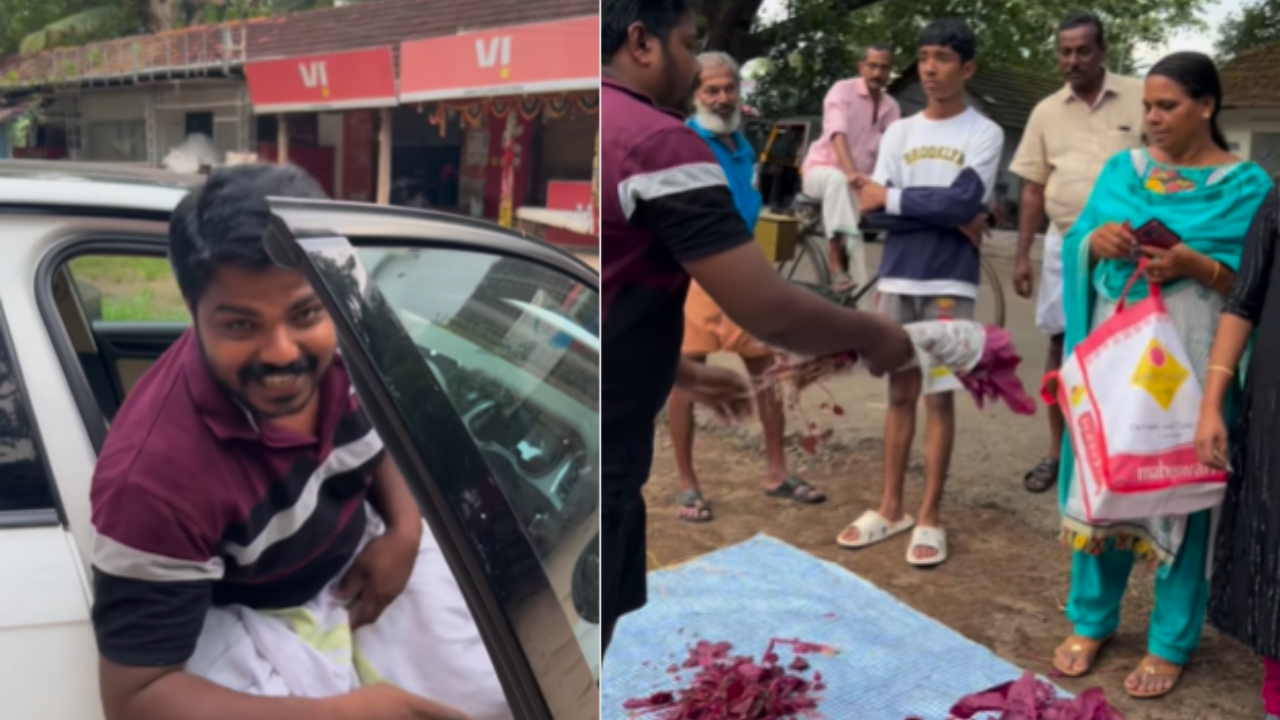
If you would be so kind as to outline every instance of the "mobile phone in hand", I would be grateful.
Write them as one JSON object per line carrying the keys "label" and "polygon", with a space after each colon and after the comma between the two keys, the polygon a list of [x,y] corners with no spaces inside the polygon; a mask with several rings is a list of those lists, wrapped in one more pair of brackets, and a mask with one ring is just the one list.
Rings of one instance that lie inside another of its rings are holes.
{"label": "mobile phone in hand", "polygon": [[1155,247],[1167,250],[1171,249],[1182,242],[1180,237],[1157,219],[1152,219],[1132,232],[1139,245]]}

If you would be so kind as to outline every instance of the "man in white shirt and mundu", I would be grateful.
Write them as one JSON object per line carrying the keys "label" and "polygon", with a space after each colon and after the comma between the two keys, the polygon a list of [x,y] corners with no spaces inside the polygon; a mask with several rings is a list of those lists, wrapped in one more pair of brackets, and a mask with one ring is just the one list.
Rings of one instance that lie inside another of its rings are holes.
{"label": "man in white shirt and mundu", "polygon": [[[873,178],[858,179],[860,206],[869,226],[888,230],[879,275],[879,310],[901,324],[930,320],[973,319],[980,277],[979,248],[987,229],[988,211],[1003,150],[1004,133],[996,123],[966,105],[965,83],[975,72],[976,39],[971,28],[960,19],[936,19],[922,33],[917,44],[917,68],[928,103],[922,112],[890,125],[883,136]],[[903,489],[923,380],[919,369],[890,374],[888,411],[885,428],[884,491],[879,509],[865,512],[837,538],[840,545],[852,548],[867,547],[914,528],[905,559],[914,566],[937,566],[947,559],[946,535],[940,523],[940,505],[955,433],[953,392],[932,393],[926,396],[925,470],[926,488],[918,523],[903,511]]]}
{"label": "man in white shirt and mundu", "polygon": [[[1144,117],[1142,81],[1107,72],[1104,25],[1093,12],[1075,12],[1059,24],[1057,40],[1058,68],[1066,83],[1062,89],[1040,102],[1033,111],[1009,170],[1024,180],[1019,213],[1019,234],[1014,273],[1015,290],[1021,297],[1031,298],[1034,286],[1029,252],[1039,229],[1050,219],[1045,236],[1036,321],[1038,330],[1051,338],[1046,369],[1057,370],[1062,361],[1065,320],[1062,302],[1062,240],[1086,204],[1100,170],[1113,154],[1142,145]],[[1049,404],[1050,440],[1047,454],[1023,477],[1024,487],[1031,492],[1045,492],[1057,482],[1064,425],[1058,406]]]}

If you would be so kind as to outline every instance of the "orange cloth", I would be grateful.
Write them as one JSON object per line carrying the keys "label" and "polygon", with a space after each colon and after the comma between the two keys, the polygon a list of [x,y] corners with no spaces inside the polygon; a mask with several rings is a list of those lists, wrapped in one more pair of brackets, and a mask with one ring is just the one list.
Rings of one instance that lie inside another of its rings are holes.
{"label": "orange cloth", "polygon": [[690,286],[684,311],[685,325],[682,353],[687,355],[704,356],[719,352],[733,353],[745,358],[760,358],[772,356],[773,352],[771,348],[753,338],[731,321],[699,285],[694,281]]}

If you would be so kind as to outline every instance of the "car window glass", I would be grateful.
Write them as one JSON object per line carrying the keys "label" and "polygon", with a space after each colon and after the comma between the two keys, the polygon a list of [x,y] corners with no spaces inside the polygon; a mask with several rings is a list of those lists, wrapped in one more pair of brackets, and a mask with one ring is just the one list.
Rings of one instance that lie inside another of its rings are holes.
{"label": "car window glass", "polygon": [[7,336],[0,327],[0,522],[6,513],[17,511],[48,510],[55,507],[48,474],[42,460],[29,407],[18,377],[15,362]]}
{"label": "car window glass", "polygon": [[[471,434],[518,518],[598,679],[599,642],[596,552],[591,551],[599,526],[598,508],[599,294],[561,273],[522,259],[452,249],[362,248],[359,258],[419,349]],[[389,372],[387,379],[392,385],[405,379]]]}
{"label": "car window glass", "polygon": [[88,255],[75,258],[67,266],[74,280],[78,297],[87,319],[91,322],[190,322],[190,317],[167,259],[159,257],[112,255]]}

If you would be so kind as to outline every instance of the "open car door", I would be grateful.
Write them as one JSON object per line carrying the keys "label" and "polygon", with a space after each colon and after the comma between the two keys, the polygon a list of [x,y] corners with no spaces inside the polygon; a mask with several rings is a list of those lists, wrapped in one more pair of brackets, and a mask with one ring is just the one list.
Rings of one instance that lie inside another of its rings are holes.
{"label": "open car door", "polygon": [[558,250],[488,224],[436,213],[365,206],[272,199],[275,216],[267,247],[276,263],[304,271],[335,321],[345,361],[366,411],[404,475],[463,592],[517,720],[599,720],[599,654],[598,545],[599,523],[599,280],[592,268]]}

